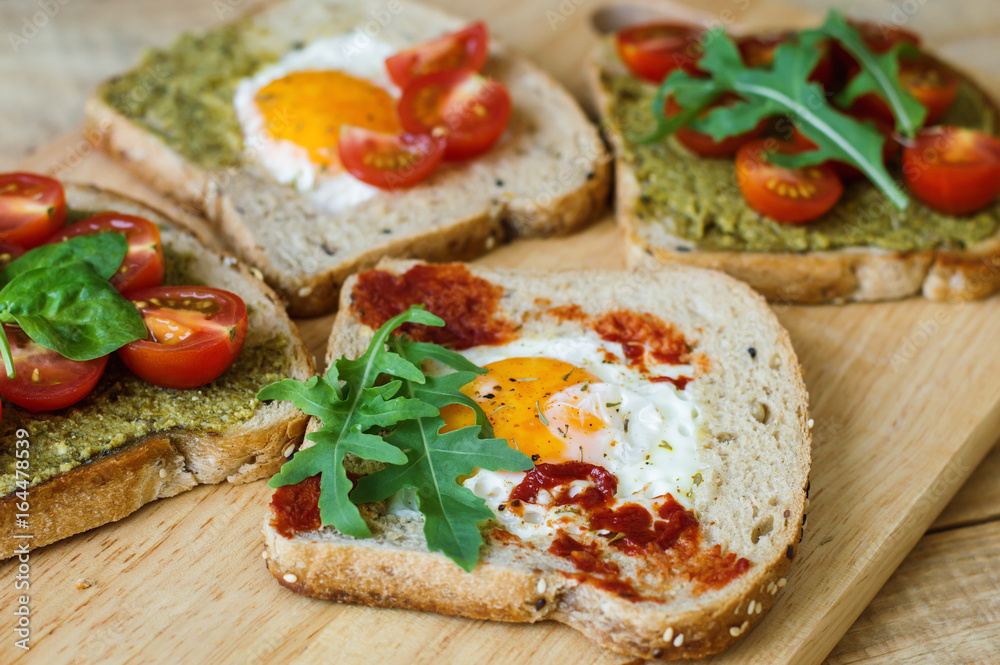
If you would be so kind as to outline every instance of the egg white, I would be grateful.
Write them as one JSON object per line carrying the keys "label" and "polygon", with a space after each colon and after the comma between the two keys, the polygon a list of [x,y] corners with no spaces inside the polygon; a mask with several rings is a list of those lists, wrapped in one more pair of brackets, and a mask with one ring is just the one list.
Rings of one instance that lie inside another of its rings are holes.
{"label": "egg white", "polygon": [[[357,179],[347,173],[328,174],[310,160],[307,149],[287,140],[272,138],[266,130],[266,121],[254,101],[258,91],[272,82],[298,71],[340,71],[380,86],[393,96],[398,97],[399,92],[388,76],[384,63],[397,49],[373,37],[365,48],[359,49],[354,45],[355,33],[346,33],[316,40],[302,49],[289,52],[277,62],[263,68],[254,75],[239,82],[233,100],[234,108],[243,133],[245,152],[250,159],[263,167],[280,183],[293,185],[302,192],[323,212],[334,213],[354,206],[376,196],[381,190]],[[295,122],[294,109],[290,109],[288,121]]]}
{"label": "egg white", "polygon": [[[592,332],[556,338],[522,338],[504,345],[474,347],[460,352],[480,367],[509,357],[544,357],[564,361],[587,370],[604,382],[589,384],[583,393],[578,385],[562,392],[581,399],[575,405],[582,411],[589,410],[608,425],[600,435],[605,446],[581,448],[581,461],[601,466],[617,477],[616,505],[632,501],[651,510],[655,499],[669,493],[684,507],[692,508],[691,493],[699,468],[697,456],[698,438],[704,422],[703,412],[688,390],[678,390],[669,382],[653,383],[637,369],[627,365],[621,344],[604,341]],[[524,504],[523,514],[519,516],[510,510],[498,510],[525,476],[524,472],[497,472],[481,469],[462,483],[489,505],[501,527],[524,539],[552,538],[557,528],[576,534],[586,529],[586,521],[563,506],[548,506],[552,496],[543,489],[535,503]],[[693,377],[693,367],[689,365],[662,365],[646,363],[652,376]],[[389,502],[389,510],[396,514],[412,516],[417,507],[413,494],[401,493]],[[571,497],[591,485],[590,480],[570,483]],[[614,355],[619,361],[608,362],[605,351]]]}

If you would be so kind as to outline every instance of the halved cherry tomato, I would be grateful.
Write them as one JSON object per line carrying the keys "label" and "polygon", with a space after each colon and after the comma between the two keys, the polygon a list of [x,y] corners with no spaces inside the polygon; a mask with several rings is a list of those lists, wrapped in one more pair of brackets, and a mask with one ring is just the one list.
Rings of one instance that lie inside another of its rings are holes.
{"label": "halved cherry tomato", "polygon": [[941,126],[920,130],[913,145],[903,149],[903,173],[908,186],[915,196],[930,207],[950,215],[963,215],[972,213],[990,204],[1000,193],[1000,142],[997,138],[975,130],[949,126]]}
{"label": "halved cherry tomato", "polygon": [[616,34],[616,47],[619,55],[628,68],[635,76],[654,83],[661,83],[673,69],[680,68],[693,75],[700,74],[697,63],[703,54],[703,48],[700,41],[705,31],[701,27],[691,24],[671,22],[638,25],[623,29]]}
{"label": "halved cherry tomato", "polygon": [[[912,95],[928,110],[924,124],[931,125],[941,118],[951,106],[958,94],[959,81],[956,74],[944,65],[928,57],[920,57],[901,60],[898,77],[901,87]],[[853,103],[850,111],[852,115],[858,114],[890,124],[895,125],[894,115],[885,101],[873,93],[869,93],[860,97]]]}
{"label": "halved cherry tomato", "polygon": [[461,69],[482,70],[488,55],[488,32],[484,23],[476,22],[463,29],[399,52],[387,59],[385,63],[391,79],[401,88],[408,86],[415,78],[435,72]]}
{"label": "halved cherry tomato", "polygon": [[914,96],[928,110],[924,125],[933,125],[945,114],[957,97],[959,85],[958,77],[948,68],[929,58],[916,58],[902,61],[899,73],[899,80],[905,90]]}
{"label": "halved cherry tomato", "polygon": [[[848,20],[849,25],[858,31],[859,35],[867,47],[876,54],[883,54],[887,52],[898,43],[904,42],[918,48],[921,44],[921,40],[918,35],[910,31],[885,22],[862,21]],[[849,81],[861,68],[852,55],[837,42],[833,42],[832,57],[835,70],[840,73],[842,82]]]}
{"label": "halved cherry tomato", "polygon": [[220,289],[191,286],[164,286],[132,292],[128,296],[141,312],[149,332],[147,339],[131,342],[117,351],[119,355],[129,369],[144,381],[168,388],[185,389],[197,387],[213,381],[227,369],[241,352],[246,335],[248,322],[246,305],[238,295]]}
{"label": "halved cherry tomato", "polygon": [[905,42],[917,47],[921,46],[921,39],[916,33],[897,26],[882,22],[854,20],[848,20],[848,24],[857,30],[862,39],[871,51],[877,54],[887,53],[896,43]]}
{"label": "halved cherry tomato", "polygon": [[445,140],[425,134],[387,134],[352,126],[342,125],[338,149],[341,162],[347,171],[363,182],[384,189],[396,189],[410,187],[427,178],[437,165],[441,162],[445,152]]}
{"label": "halved cherry tomato", "polygon": [[8,173],[0,175],[0,241],[17,245],[25,249],[30,249],[42,243],[64,225],[66,212],[65,196],[63,186],[56,180],[40,175],[28,173]]}
{"label": "halved cherry tomato", "polygon": [[[762,119],[756,127],[747,132],[716,141],[708,134],[685,128],[678,130],[675,135],[678,141],[687,149],[701,156],[708,157],[725,157],[732,156],[744,144],[760,135],[767,126],[767,119]],[[718,100],[712,104],[700,114],[702,118],[715,108],[735,104],[738,98],[730,96]],[[681,111],[680,107],[671,96],[667,101],[665,109],[665,114],[670,117]]]}
{"label": "halved cherry tomato", "polygon": [[15,378],[8,378],[6,369],[0,372],[0,394],[15,404],[32,412],[47,411],[65,408],[79,401],[91,392],[105,370],[108,356],[86,361],[71,360],[33,341],[18,327],[5,324],[3,328],[10,345],[14,362]]}
{"label": "halved cherry tomato", "polygon": [[446,139],[445,155],[446,159],[466,159],[485,152],[501,137],[511,113],[511,99],[503,84],[483,77],[470,70],[460,70],[432,73],[415,79],[403,92],[398,104],[401,123],[405,131],[420,134],[429,134]]}
{"label": "halved cherry tomato", "polygon": [[126,255],[119,270],[109,281],[119,292],[126,293],[132,290],[148,288],[161,285],[164,278],[164,260],[159,229],[153,222],[141,217],[114,212],[103,212],[73,224],[52,238],[51,242],[59,242],[77,236],[113,232],[123,234],[129,243]]}
{"label": "halved cherry tomato", "polygon": [[784,223],[799,224],[818,218],[832,208],[842,194],[843,186],[840,179],[829,165],[821,165],[795,169],[788,169],[776,165],[765,159],[768,153],[796,154],[806,150],[800,146],[767,138],[746,143],[738,152],[736,158],[736,177],[742,194],[752,208],[762,214]]}
{"label": "halved cherry tomato", "polygon": [[[883,162],[887,163],[894,159],[899,153],[901,146],[892,125],[884,122],[881,118],[871,117],[863,117],[854,111],[849,114],[863,122],[867,121],[872,123],[885,139],[883,143],[882,152]],[[842,179],[847,180],[864,177],[864,173],[854,166],[840,161],[832,160],[827,162]],[[798,128],[793,126],[792,143],[807,150],[816,150],[816,144],[800,132]]]}
{"label": "halved cherry tomato", "polygon": [[[746,36],[738,39],[737,44],[744,63],[749,67],[769,68],[773,65],[774,53],[777,47],[791,39],[796,38],[796,33],[791,31],[780,32]],[[822,54],[808,80],[826,86],[830,84],[833,78],[833,62],[829,41],[821,41]]]}

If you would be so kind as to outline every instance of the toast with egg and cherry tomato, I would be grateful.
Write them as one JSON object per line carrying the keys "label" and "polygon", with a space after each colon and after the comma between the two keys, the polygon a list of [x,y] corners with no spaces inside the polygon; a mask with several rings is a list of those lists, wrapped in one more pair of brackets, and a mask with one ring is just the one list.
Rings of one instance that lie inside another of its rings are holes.
{"label": "toast with egg and cherry tomato", "polygon": [[891,24],[850,21],[834,11],[816,28],[737,36],[691,24],[664,22],[631,26],[601,40],[592,55],[589,80],[617,161],[617,219],[625,234],[630,266],[683,263],[722,270],[746,282],[773,301],[808,303],[888,300],[920,294],[932,300],[959,301],[986,296],[1000,287],[1000,141],[997,137],[1000,114],[993,100],[969,77],[930,53],[916,34]]}
{"label": "toast with egg and cherry tomato", "polygon": [[286,0],[205,34],[184,36],[168,49],[151,52],[138,68],[104,84],[88,104],[88,120],[102,131],[108,151],[156,188],[201,210],[236,254],[259,269],[297,317],[333,312],[341,283],[350,274],[388,256],[446,260],[470,259],[513,237],[560,235],[581,228],[603,208],[609,187],[610,159],[597,131],[567,91],[545,73],[492,39],[485,24],[464,21],[416,3],[333,0]]}
{"label": "toast with egg and cherry tomato", "polygon": [[[313,361],[275,293],[235,257],[214,250],[181,224],[132,199],[91,185],[65,185],[36,173],[0,174],[0,215],[4,220],[0,300],[3,304],[0,434],[0,559],[12,556],[16,548],[39,547],[125,517],[147,503],[209,483],[243,483],[272,475],[303,434],[307,417],[288,403],[261,403],[254,398],[260,387],[283,377],[307,377],[313,372]],[[31,515],[29,536],[19,525],[26,513]]]}
{"label": "toast with egg and cherry tomato", "polygon": [[306,596],[513,622],[559,621],[579,630],[604,647],[636,658],[698,658],[724,649],[750,630],[779,597],[801,536],[811,460],[806,388],[789,338],[761,297],[744,284],[715,271],[675,265],[652,271],[517,272],[389,259],[346,280],[330,341],[327,374],[305,383],[284,380],[261,391],[261,398],[289,400],[312,415],[305,442],[269,483],[275,489],[264,525],[266,566],[281,585]]}

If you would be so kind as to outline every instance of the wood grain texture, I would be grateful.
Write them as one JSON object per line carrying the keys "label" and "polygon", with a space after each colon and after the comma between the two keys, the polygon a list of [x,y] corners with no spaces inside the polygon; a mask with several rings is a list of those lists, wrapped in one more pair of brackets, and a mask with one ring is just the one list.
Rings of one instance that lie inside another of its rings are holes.
{"label": "wood grain texture", "polygon": [[973,527],[926,536],[891,578],[826,660],[824,665],[847,665],[861,663],[868,665],[938,665],[942,663],[961,663],[995,665],[1000,657],[1000,522],[994,522]]}
{"label": "wood grain texture", "polygon": [[973,525],[989,521],[1000,520],[1000,445],[992,450],[933,524],[930,530],[934,532],[967,525]]}
{"label": "wood grain texture", "polygon": [[[1000,300],[949,307],[920,301],[845,307],[777,307],[803,361],[816,421],[812,505],[799,560],[775,610],[748,640],[716,662],[820,663],[987,451],[1000,426],[1000,388],[994,338],[1000,319]],[[558,625],[518,626],[491,624],[414,612],[345,606],[299,598],[274,584],[261,563],[259,524],[268,489],[258,483],[239,487],[207,487],[148,506],[123,521],[45,548],[32,557],[34,647],[28,658],[10,652],[10,641],[0,642],[0,661],[92,663],[138,661],[276,662],[535,663],[563,660],[568,652],[580,663],[620,663],[623,659],[601,651],[573,631]],[[82,99],[97,80],[131,65],[145,44],[165,44],[181,29],[215,26],[220,18],[211,1],[187,0],[171,3],[73,0],[16,55],[0,44],[0,101],[7,123],[0,125],[0,169],[16,164],[27,151],[78,123]],[[889,585],[830,658],[854,658],[835,662],[976,662],[977,654],[962,647],[966,638],[987,646],[995,628],[1000,535],[987,525],[929,536]],[[452,0],[444,3],[462,14],[487,18],[496,35],[538,60],[574,90],[581,90],[579,70],[592,3],[524,2],[467,4]],[[999,71],[1000,5],[983,0],[921,3],[908,24],[926,34],[928,42],[965,65]],[[621,267],[620,248],[613,224],[605,222],[571,239],[515,243],[483,259],[491,265],[543,267]],[[80,135],[72,134],[40,151],[29,163],[36,168],[56,168],[69,177],[94,179],[156,201],[156,197],[94,151]],[[953,505],[955,517],[942,516],[943,528],[993,518],[1000,512],[995,461]],[[983,613],[959,613],[958,630],[942,627],[929,638],[927,628],[945,620],[914,609],[953,601],[983,608]],[[721,17],[727,9],[752,22],[767,3],[720,0],[701,4]],[[35,1],[15,0],[0,5],[0,24],[6,28],[37,9]],[[954,596],[934,569],[944,566],[961,575],[966,565],[976,581]],[[304,322],[303,335],[321,358],[330,317]],[[889,3],[848,3],[869,14],[889,11]],[[0,605],[10,607],[12,586],[0,590]],[[79,577],[97,580],[90,589],[76,589]],[[12,563],[0,565],[5,580],[12,578]],[[977,572],[970,560],[995,563]],[[241,11],[253,3],[230,0]]]}

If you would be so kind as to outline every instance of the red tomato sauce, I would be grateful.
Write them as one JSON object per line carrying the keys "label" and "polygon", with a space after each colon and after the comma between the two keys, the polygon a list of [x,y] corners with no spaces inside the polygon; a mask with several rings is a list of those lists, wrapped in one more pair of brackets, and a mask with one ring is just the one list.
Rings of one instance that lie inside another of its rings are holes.
{"label": "red tomato sauce", "polygon": [[442,318],[446,322],[442,328],[407,323],[399,329],[413,340],[447,345],[458,350],[486,344],[500,344],[512,339],[517,326],[499,313],[499,303],[504,291],[502,287],[475,276],[463,264],[417,264],[399,276],[381,270],[371,270],[360,273],[352,292],[353,307],[364,325],[376,328],[414,304],[424,304],[428,311]]}
{"label": "red tomato sauce", "polygon": [[[567,462],[557,464],[543,463],[537,465],[527,473],[519,485],[511,492],[510,499],[531,502],[536,500],[541,489],[551,490],[557,487],[561,488],[554,498],[554,505],[565,505],[576,504],[588,510],[611,503],[617,490],[617,478],[601,467],[581,462]],[[568,484],[574,480],[589,480],[594,483],[596,487],[588,487],[575,496],[570,497]]]}
{"label": "red tomato sauce", "polygon": [[[589,326],[606,341],[621,344],[628,364],[637,368],[644,374],[650,373],[647,363],[647,356],[660,364],[674,365],[695,362],[700,365],[705,363],[702,358],[692,358],[692,346],[681,332],[672,325],[653,315],[624,309],[614,310],[595,318],[585,313],[577,304],[552,307],[548,310],[549,314],[561,320],[577,321]],[[679,390],[684,390],[691,377],[677,377],[653,376],[651,382],[670,382]],[[606,353],[609,360],[613,360],[613,354]]]}
{"label": "red tomato sauce", "polygon": [[[697,517],[668,494],[654,514],[637,503],[627,503],[611,509],[618,483],[616,477],[599,466],[578,462],[541,464],[532,469],[512,492],[510,506],[520,512],[524,502],[535,502],[541,489],[553,491],[553,505],[576,504],[589,516],[589,530],[608,534],[580,541],[560,529],[548,550],[551,554],[569,559],[579,572],[571,576],[633,601],[645,600],[631,583],[622,578],[619,566],[601,554],[612,549],[627,555],[644,557],[664,575],[692,581],[696,593],[723,587],[750,569],[750,561],[731,552],[723,555],[720,546],[703,548],[701,529]],[[568,491],[569,482],[590,479],[595,485],[570,498]]]}
{"label": "red tomato sauce", "polygon": [[318,503],[320,492],[320,476],[317,475],[306,479],[295,485],[289,485],[277,488],[272,496],[271,507],[273,513],[270,525],[281,535],[287,538],[293,537],[296,533],[316,530],[321,527],[321,521]]}

